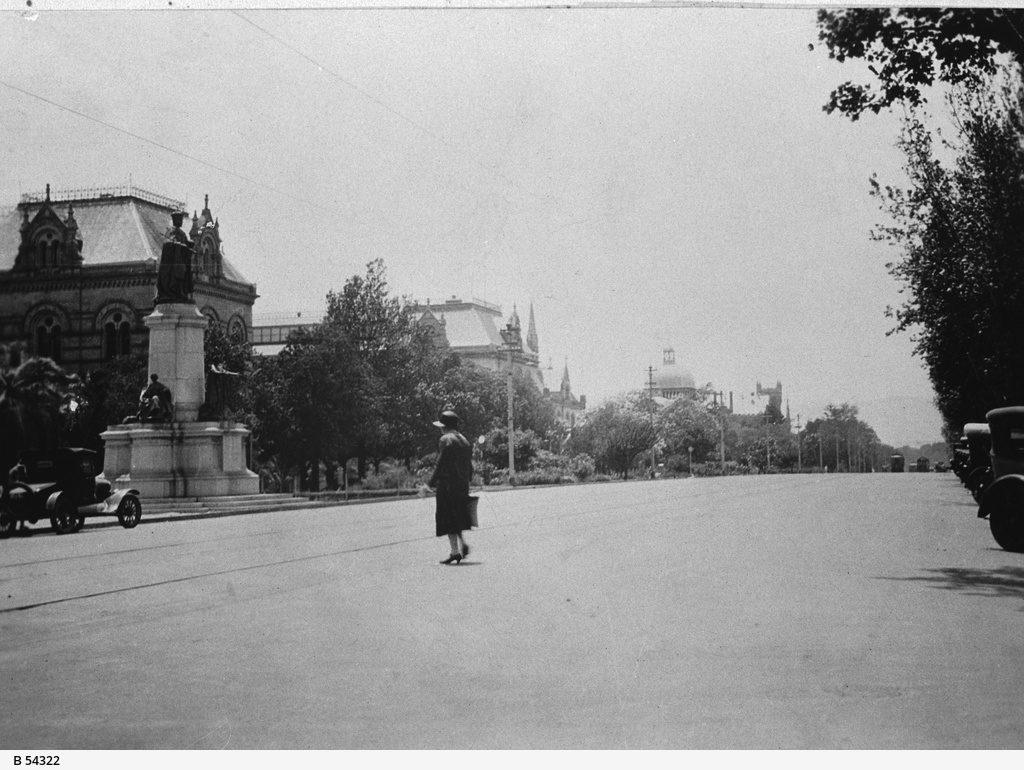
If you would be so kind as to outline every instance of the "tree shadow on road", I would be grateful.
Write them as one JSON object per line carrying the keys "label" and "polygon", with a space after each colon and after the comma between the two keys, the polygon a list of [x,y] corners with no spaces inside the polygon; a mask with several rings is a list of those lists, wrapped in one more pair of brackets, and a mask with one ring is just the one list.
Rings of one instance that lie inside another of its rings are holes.
{"label": "tree shadow on road", "polygon": [[915,577],[887,577],[882,579],[899,581],[923,582],[945,590],[959,591],[970,595],[997,598],[1010,598],[1024,601],[1024,567],[1006,567],[991,569],[953,568],[927,569],[926,575]]}

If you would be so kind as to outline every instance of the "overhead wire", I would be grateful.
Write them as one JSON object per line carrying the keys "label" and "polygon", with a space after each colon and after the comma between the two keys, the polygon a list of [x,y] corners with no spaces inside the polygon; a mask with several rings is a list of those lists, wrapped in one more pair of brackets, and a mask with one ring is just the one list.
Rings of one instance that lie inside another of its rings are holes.
{"label": "overhead wire", "polygon": [[96,117],[0,79],[0,85],[56,108],[128,136],[227,175],[243,180],[255,186],[275,193],[323,211],[330,211],[330,208],[259,180],[216,164],[159,142],[125,128]]}
{"label": "overhead wire", "polygon": [[[503,175],[494,168],[469,155],[462,149],[426,126],[401,112],[301,50],[238,11],[231,11],[231,13],[275,41],[280,45],[345,85],[365,98],[412,126],[425,135],[447,147],[462,156],[508,185],[513,185],[514,181]],[[507,201],[506,195],[501,197]]]}
{"label": "overhead wire", "polygon": [[[245,22],[284,48],[342,84],[411,126],[424,135],[452,150],[455,154],[466,159],[508,187],[514,187],[524,195],[537,201],[549,201],[542,211],[546,213],[567,210],[566,206],[554,206],[550,204],[551,196],[540,194],[520,184],[499,172],[496,168],[481,161],[433,130],[370,93],[336,71],[239,11],[230,11],[239,19]],[[548,222],[547,226],[550,232],[560,230],[574,223]],[[506,206],[512,205],[509,195],[503,191],[498,191],[497,195]],[[503,230],[509,216],[507,207],[498,230]],[[541,224],[545,217],[538,217],[534,224]],[[502,235],[500,239],[507,247],[507,243]]]}
{"label": "overhead wire", "polygon": [[[167,145],[136,132],[64,104],[0,78],[0,84],[11,90],[60,110],[76,116],[211,169],[244,181],[250,184],[323,211],[333,210],[328,207],[251,176],[230,169],[189,153]],[[373,103],[410,125],[429,138],[444,145],[508,186],[514,186],[515,182],[491,166],[468,154],[461,148],[423,124],[406,115],[304,52],[300,49],[238,11],[230,12],[286,49],[335,79]],[[545,197],[520,186],[520,191],[540,200]],[[499,192],[500,197],[506,204],[510,203],[508,195]]]}

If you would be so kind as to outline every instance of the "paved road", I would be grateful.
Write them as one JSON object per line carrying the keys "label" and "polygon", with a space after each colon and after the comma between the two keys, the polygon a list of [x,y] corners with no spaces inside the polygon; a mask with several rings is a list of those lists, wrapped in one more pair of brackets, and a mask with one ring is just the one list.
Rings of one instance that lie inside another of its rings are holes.
{"label": "paved road", "polygon": [[99,528],[60,538],[45,532],[0,543],[0,670],[3,676],[0,748],[1024,748],[1024,556],[1000,551],[954,476],[939,474],[880,474],[679,480],[485,493],[468,563],[442,568],[447,543],[432,537],[432,501],[418,499],[330,509],[142,524],[136,529]]}

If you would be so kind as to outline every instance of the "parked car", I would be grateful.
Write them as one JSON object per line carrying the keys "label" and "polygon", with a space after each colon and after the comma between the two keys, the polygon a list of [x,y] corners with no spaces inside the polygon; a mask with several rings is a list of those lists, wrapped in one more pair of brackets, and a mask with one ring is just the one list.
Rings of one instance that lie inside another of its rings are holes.
{"label": "parked car", "polygon": [[966,423],[964,427],[968,451],[967,463],[961,479],[976,501],[980,501],[986,487],[991,483],[993,476],[991,456],[992,441],[990,424],[984,423]]}
{"label": "parked car", "polygon": [[986,414],[991,432],[991,460],[994,479],[986,488],[981,498],[978,514],[980,518],[988,518],[992,535],[1001,547],[1009,551],[1024,552],[1024,407],[1016,406],[994,409]]}
{"label": "parked car", "polygon": [[115,515],[124,528],[134,528],[141,518],[142,508],[138,491],[134,489],[113,489],[109,482],[96,480],[98,468],[96,452],[80,448],[63,448],[50,451],[25,451],[7,479],[0,497],[0,537],[8,537],[20,525],[33,524],[48,518],[53,529],[60,535],[75,532],[83,527],[85,517]]}

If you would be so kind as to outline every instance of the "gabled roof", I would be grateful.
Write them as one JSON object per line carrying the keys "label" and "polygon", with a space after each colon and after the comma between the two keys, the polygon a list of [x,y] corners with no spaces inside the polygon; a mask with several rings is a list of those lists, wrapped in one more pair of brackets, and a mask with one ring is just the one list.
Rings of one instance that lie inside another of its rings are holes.
{"label": "gabled roof", "polygon": [[442,304],[434,304],[427,306],[419,306],[420,316],[429,311],[433,316],[445,319],[445,334],[452,348],[461,348],[492,345],[499,346],[503,344],[496,321],[501,319],[501,312],[475,302],[449,302]]}
{"label": "gabled roof", "polygon": [[[130,195],[72,201],[82,245],[83,266],[152,260],[159,261],[164,234],[170,225],[171,209]],[[25,207],[31,220],[45,204],[41,202],[27,202],[17,206],[0,208],[0,271],[13,268],[21,240],[21,226]],[[230,280],[248,284],[243,275],[225,258],[223,262],[224,276]],[[66,218],[68,202],[55,201],[50,204],[58,215]],[[191,225],[191,218],[186,215],[183,227],[187,232]]]}

